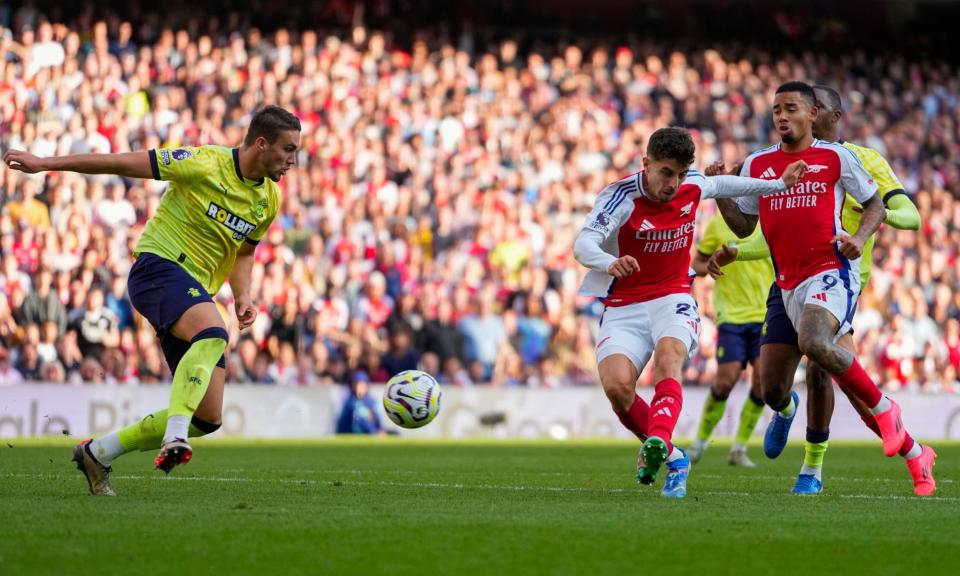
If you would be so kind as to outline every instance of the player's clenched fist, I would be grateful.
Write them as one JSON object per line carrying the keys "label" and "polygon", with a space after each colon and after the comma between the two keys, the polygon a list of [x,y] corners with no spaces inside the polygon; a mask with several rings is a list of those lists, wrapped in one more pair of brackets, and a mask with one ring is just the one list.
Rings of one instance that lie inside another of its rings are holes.
{"label": "player's clenched fist", "polygon": [[623,278],[641,270],[637,261],[633,256],[625,255],[612,262],[608,267],[607,272],[611,275],[617,278]]}
{"label": "player's clenched fist", "polygon": [[807,168],[807,164],[801,160],[791,163],[784,171],[781,177],[787,188],[793,187],[803,176]]}
{"label": "player's clenched fist", "polygon": [[723,161],[717,161],[705,167],[704,172],[707,177],[722,175],[731,175],[735,176],[740,174],[742,166],[742,163],[736,163],[729,171],[725,170],[725,165]]}
{"label": "player's clenched fist", "polygon": [[717,161],[707,166],[704,170],[704,174],[709,177],[724,174],[725,165],[723,161]]}
{"label": "player's clenched fist", "polygon": [[236,314],[239,324],[239,328],[241,331],[246,329],[252,325],[256,319],[258,312],[257,308],[250,302],[238,302],[235,303],[236,310]]}
{"label": "player's clenched fist", "polygon": [[16,150],[9,150],[3,157],[4,162],[12,169],[31,174],[44,170],[42,159],[34,155],[24,151]]}
{"label": "player's clenched fist", "polygon": [[838,244],[837,248],[842,255],[848,259],[856,259],[861,257],[862,255],[865,242],[856,236],[851,236],[844,234],[839,234],[832,238],[831,242]]}
{"label": "player's clenched fist", "polygon": [[736,247],[724,245],[714,253],[708,261],[707,265],[708,273],[715,279],[724,275],[721,268],[735,261],[738,251]]}

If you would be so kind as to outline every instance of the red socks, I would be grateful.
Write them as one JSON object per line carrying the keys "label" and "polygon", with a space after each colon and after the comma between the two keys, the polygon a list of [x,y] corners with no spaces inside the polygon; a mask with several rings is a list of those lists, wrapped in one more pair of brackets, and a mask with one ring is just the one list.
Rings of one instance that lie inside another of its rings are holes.
{"label": "red socks", "polygon": [[634,401],[626,414],[614,410],[622,424],[642,441],[646,440],[647,435],[649,411],[649,407],[646,402],[637,395],[635,395]]}
{"label": "red socks", "polygon": [[[914,446],[915,442],[907,431],[904,442],[898,453],[900,456],[905,457]],[[871,417],[868,419],[862,418],[865,425],[869,428],[879,437],[881,437],[880,430],[875,419]]]}
{"label": "red socks", "polygon": [[680,414],[682,406],[682,388],[679,382],[671,378],[667,378],[657,383],[654,398],[650,408],[650,423],[648,435],[659,437],[667,443],[668,455],[672,450],[672,435]]}
{"label": "red socks", "polygon": [[861,417],[861,418],[865,425],[869,428],[879,437],[881,437],[880,429],[874,417],[866,418]]}
{"label": "red socks", "polygon": [[866,403],[868,407],[873,408],[880,402],[882,395],[879,389],[868,375],[859,364],[855,357],[852,364],[842,375],[833,377],[841,387]]}
{"label": "red socks", "polygon": [[673,450],[671,440],[673,431],[677,423],[682,405],[682,389],[680,383],[672,379],[665,379],[657,384],[652,406],[648,406],[646,402],[637,395],[630,408],[626,413],[615,411],[621,423],[641,440],[646,440],[648,436],[658,436],[668,444],[668,453]]}

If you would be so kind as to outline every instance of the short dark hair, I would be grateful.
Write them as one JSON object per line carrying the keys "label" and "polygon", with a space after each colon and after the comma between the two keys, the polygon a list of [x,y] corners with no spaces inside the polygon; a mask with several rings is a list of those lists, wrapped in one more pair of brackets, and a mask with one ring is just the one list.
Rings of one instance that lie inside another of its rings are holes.
{"label": "short dark hair", "polygon": [[656,130],[650,137],[647,144],[646,153],[651,159],[658,160],[672,159],[686,166],[692,164],[694,160],[695,150],[694,142],[688,130],[681,127],[667,127]]}
{"label": "short dark hair", "polygon": [[272,145],[283,131],[301,131],[301,124],[298,118],[283,108],[275,105],[269,105],[256,112],[251,121],[244,142],[244,146],[251,146],[258,137],[263,137]]}
{"label": "short dark hair", "polygon": [[817,106],[826,105],[830,110],[842,111],[842,100],[839,92],[832,87],[820,84],[818,84],[813,86],[814,90],[820,90],[824,92],[828,95],[827,102],[822,102],[817,98]]}
{"label": "short dark hair", "polygon": [[802,81],[791,81],[780,85],[776,90],[776,94],[791,92],[798,92],[810,104],[811,108],[816,106],[816,96],[812,86]]}

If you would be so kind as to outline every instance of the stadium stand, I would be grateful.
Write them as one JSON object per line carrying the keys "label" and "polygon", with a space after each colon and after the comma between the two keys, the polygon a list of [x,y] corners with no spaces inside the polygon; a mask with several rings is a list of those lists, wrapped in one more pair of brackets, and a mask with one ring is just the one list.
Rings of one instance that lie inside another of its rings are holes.
{"label": "stadium stand", "polygon": [[[436,374],[443,384],[549,387],[595,384],[593,344],[599,308],[575,295],[582,270],[572,258],[572,242],[601,186],[639,168],[646,137],[657,127],[680,123],[695,132],[698,167],[720,159],[730,165],[775,139],[768,109],[772,91],[782,80],[801,79],[834,85],[848,104],[843,136],[884,153],[919,208],[923,222],[919,234],[884,227],[878,235],[873,281],[860,300],[856,334],[863,364],[884,387],[958,392],[960,363],[960,75],[956,66],[908,45],[881,53],[835,45],[829,24],[782,11],[769,15],[772,31],[748,44],[725,36],[703,44],[622,31],[580,37],[568,27],[533,29],[518,38],[502,23],[448,7],[457,26],[416,27],[416,12],[400,3],[321,3],[298,17],[255,14],[256,3],[235,3],[211,19],[191,14],[185,2],[140,9],[113,2],[107,11],[88,3],[74,14],[32,3],[0,10],[0,149],[21,148],[39,155],[123,151],[213,143],[237,146],[255,107],[272,102],[297,112],[304,126],[300,165],[283,179],[283,210],[257,253],[253,286],[262,314],[248,334],[232,328],[227,381],[309,386],[345,383],[360,369],[377,382],[412,364]],[[124,294],[132,249],[166,184],[61,173],[27,176],[0,166],[0,385],[21,380],[149,384],[171,379],[150,326],[134,314]],[[686,370],[686,384],[708,385],[716,365],[709,279],[694,285],[704,318],[702,349]],[[823,42],[797,45],[795,31],[814,28]],[[216,296],[230,322],[231,295],[227,286]],[[662,21],[645,12],[648,26]]]}

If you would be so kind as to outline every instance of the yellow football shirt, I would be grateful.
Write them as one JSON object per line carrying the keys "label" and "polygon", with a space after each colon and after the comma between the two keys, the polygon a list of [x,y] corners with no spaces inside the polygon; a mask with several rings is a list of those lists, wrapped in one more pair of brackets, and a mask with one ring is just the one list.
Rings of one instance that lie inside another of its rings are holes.
{"label": "yellow football shirt", "polygon": [[170,181],[169,187],[162,197],[155,216],[149,220],[136,248],[136,254],[151,253],[178,263],[205,287],[211,295],[217,292],[232,270],[238,249],[243,242],[257,243],[265,234],[278,211],[280,194],[278,184],[267,178],[258,182],[244,178],[240,171],[238,150],[219,146],[202,146],[149,150],[154,179]]}
{"label": "yellow football shirt", "polygon": [[[734,262],[724,268],[724,275],[716,280],[713,292],[713,301],[717,316],[717,324],[742,324],[763,322],[766,314],[766,302],[770,285],[775,281],[771,258],[759,260]],[[710,221],[698,247],[698,251],[706,256],[710,256],[723,245],[749,241],[762,234],[759,225],[749,237],[740,239],[730,230],[721,216],[716,214]]]}
{"label": "yellow football shirt", "polygon": [[[840,142],[844,147],[852,151],[857,157],[869,175],[877,182],[879,195],[885,202],[887,193],[903,187],[887,161],[874,149],[853,144],[849,142]],[[845,229],[852,232],[858,229],[862,217],[861,213],[854,211],[853,207],[860,207],[859,203],[848,194],[841,215],[841,221]],[[875,241],[875,233],[865,243],[860,264],[861,278],[861,289],[867,285],[872,269],[872,251]]]}

